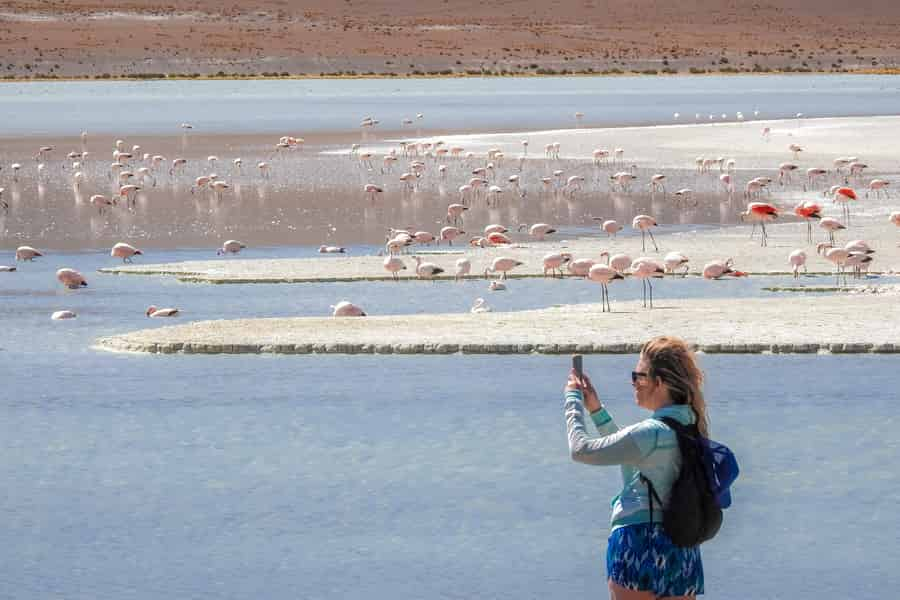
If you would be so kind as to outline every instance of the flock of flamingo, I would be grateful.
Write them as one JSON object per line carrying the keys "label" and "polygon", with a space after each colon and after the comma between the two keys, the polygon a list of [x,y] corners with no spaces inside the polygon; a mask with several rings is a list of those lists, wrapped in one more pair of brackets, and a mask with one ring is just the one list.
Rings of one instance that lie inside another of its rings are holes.
{"label": "flock of flamingo", "polygon": [[[424,183],[462,177],[457,200],[447,205],[444,226],[436,233],[412,227],[391,228],[385,241],[383,268],[395,280],[408,268],[403,256],[411,247],[452,242],[467,235],[463,227],[466,213],[480,201],[487,209],[496,208],[507,196],[524,203],[528,195],[528,140],[522,140],[522,150],[505,179],[507,187],[499,185],[506,157],[500,148],[490,148],[484,157],[438,141],[404,141],[379,157],[354,143],[347,154],[367,179],[396,176],[401,193],[416,193]],[[860,198],[853,186],[863,187],[863,172],[870,167],[853,156],[834,158],[831,170],[820,166],[807,168],[802,183],[803,193],[821,186],[821,196],[841,208],[841,218],[824,216],[824,203],[816,198],[802,201],[789,212],[807,224],[805,243],[814,244],[814,222],[828,238],[814,246],[817,253],[834,265],[837,279],[863,276],[873,259],[874,249],[863,239],[838,245],[834,234],[850,227],[850,206]],[[643,281],[643,306],[653,308],[652,279],[688,272],[688,257],[679,252],[669,252],[663,259],[602,252],[598,259],[578,258],[567,252],[552,252],[543,257],[542,272],[547,277],[562,277],[564,268],[570,276],[581,277],[600,285],[602,311],[610,311],[609,284],[629,276]],[[106,174],[115,194],[91,194],[89,202],[101,214],[114,209],[133,210],[136,196],[166,174],[171,180],[187,176],[188,159],[179,156],[171,160],[117,139]],[[629,194],[640,177],[636,165],[626,165],[624,148],[593,150],[588,176],[559,169],[535,178],[541,193],[567,197],[586,192],[589,177],[599,186],[605,180],[611,193]],[[774,184],[790,186],[800,166],[797,161],[806,148],[794,143],[786,148],[795,161],[781,163],[772,176],[756,176],[742,186],[747,208],[739,214],[742,221],[753,223],[752,238],[758,226],[760,246],[768,245],[767,225],[789,210],[763,198]],[[529,240],[543,241],[558,231],[551,223],[518,224],[513,230],[494,222],[466,240],[471,249],[510,246],[523,231]],[[721,191],[732,200],[736,189],[736,160],[724,157],[696,157],[695,168],[700,178],[718,169]],[[191,194],[208,192],[221,201],[231,185],[214,171],[221,160],[212,154],[206,160],[206,168],[192,179]],[[68,152],[60,173],[68,173],[76,192],[88,186],[85,166],[96,157],[87,149],[87,133],[81,133],[81,150]],[[692,188],[681,188],[667,195],[665,173],[652,173],[646,186],[650,196],[665,195],[676,208],[696,206]],[[525,263],[513,257],[500,256],[493,258],[480,274],[500,276],[489,284],[491,290],[505,289],[507,274]],[[639,214],[632,218],[631,227],[641,234],[641,251],[646,253],[648,239],[655,252],[660,252],[652,230],[659,224],[653,215]],[[708,279],[745,276],[746,272],[735,269],[731,259],[720,259],[704,265],[701,276]],[[449,276],[441,266],[413,254],[415,277],[428,280]],[[77,289],[88,285],[85,277],[73,268],[60,268],[55,275],[64,288]],[[273,147],[271,157],[303,148],[304,138],[283,135]],[[111,248],[110,255],[127,263],[144,253],[136,247],[120,241]],[[34,156],[37,178],[50,177],[47,161],[55,148],[42,145]],[[865,196],[888,197],[889,180],[878,178],[865,183]],[[807,251],[797,248],[786,257],[795,277],[806,267]],[[333,316],[366,316],[363,308],[345,301],[332,306]],[[561,142],[545,144],[542,165],[548,168],[560,161]],[[388,184],[369,181],[363,185],[364,198],[373,203],[383,194]],[[624,228],[615,219],[594,217],[602,232],[611,238]],[[456,259],[453,279],[473,277],[471,257]],[[39,250],[23,244],[15,252],[16,261],[31,261],[43,255]],[[247,246],[238,240],[226,240],[216,254],[236,255]],[[177,308],[148,307],[147,317],[172,317],[180,314]],[[272,159],[256,163],[257,176],[265,180],[272,176]],[[245,176],[242,158],[228,160],[231,176]],[[318,251],[323,254],[347,253],[345,246],[321,245]],[[7,167],[15,186],[24,168],[20,162]],[[491,311],[482,297],[477,299],[470,312],[478,313]],[[11,209],[0,186],[0,212],[8,214]],[[73,311],[57,311],[52,319],[75,318]],[[405,159],[408,169],[395,175],[395,164]],[[362,121],[362,128],[372,128],[378,121],[370,117]],[[900,212],[893,212],[889,220],[900,228]],[[0,272],[14,272],[16,266],[0,266]],[[761,134],[768,139],[772,131],[766,127]],[[193,128],[184,122],[183,131]]]}

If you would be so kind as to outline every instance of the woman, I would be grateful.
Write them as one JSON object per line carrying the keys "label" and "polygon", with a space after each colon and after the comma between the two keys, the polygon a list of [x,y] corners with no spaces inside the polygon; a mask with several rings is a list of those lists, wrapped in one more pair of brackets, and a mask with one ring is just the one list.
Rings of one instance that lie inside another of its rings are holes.
{"label": "woman", "polygon": [[[587,375],[578,376],[572,370],[565,388],[565,411],[570,452],[573,460],[594,465],[621,465],[623,489],[612,501],[611,531],[607,549],[608,586],[612,600],[648,600],[662,598],[691,598],[704,592],[703,571],[699,547],[683,548],[674,545],[662,526],[663,511],[655,499],[652,514],[646,477],[651,482],[663,504],[667,503],[681,464],[681,457],[675,432],[657,418],[670,417],[686,425],[696,424],[701,435],[708,436],[708,422],[705,403],[701,389],[703,377],[692,352],[681,339],[659,336],[643,345],[632,379],[636,404],[652,413],[651,417],[624,429],[618,428],[600,401]],[[598,438],[588,438],[584,424],[584,409],[588,410],[600,434]]]}

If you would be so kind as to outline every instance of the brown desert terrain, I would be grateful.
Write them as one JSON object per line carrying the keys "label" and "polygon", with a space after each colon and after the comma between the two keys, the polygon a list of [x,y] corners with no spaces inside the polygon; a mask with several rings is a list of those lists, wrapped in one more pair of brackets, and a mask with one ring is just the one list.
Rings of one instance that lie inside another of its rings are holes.
{"label": "brown desert terrain", "polygon": [[123,0],[114,4],[98,0],[31,0],[0,3],[1,77],[210,76],[439,75],[655,72],[660,73],[805,71],[890,71],[900,68],[900,3],[889,0],[852,3],[836,0],[775,0],[755,2],[740,0],[571,0],[482,2],[470,0],[344,0],[329,2],[170,0],[161,3],[142,0]]}

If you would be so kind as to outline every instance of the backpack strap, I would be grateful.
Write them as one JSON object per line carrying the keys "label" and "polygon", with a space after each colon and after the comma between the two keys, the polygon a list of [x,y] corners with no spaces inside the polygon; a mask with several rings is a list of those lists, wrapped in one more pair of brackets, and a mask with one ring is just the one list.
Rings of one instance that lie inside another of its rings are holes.
{"label": "backpack strap", "polygon": [[661,508],[663,508],[663,504],[652,483],[649,478],[648,478],[641,473],[639,476],[641,481],[647,485],[649,493],[649,501],[650,523],[652,526],[653,522],[653,511],[654,497]]}

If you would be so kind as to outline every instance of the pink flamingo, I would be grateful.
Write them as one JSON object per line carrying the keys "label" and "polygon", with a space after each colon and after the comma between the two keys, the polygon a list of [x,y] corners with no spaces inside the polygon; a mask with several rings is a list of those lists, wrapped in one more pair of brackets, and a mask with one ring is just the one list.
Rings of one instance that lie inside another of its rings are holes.
{"label": "pink flamingo", "polygon": [[590,270],[596,263],[594,260],[585,258],[583,259],[578,259],[569,261],[566,266],[569,273],[574,276],[581,277],[588,277]]}
{"label": "pink flamingo", "polygon": [[467,276],[470,274],[472,265],[470,260],[466,258],[461,258],[456,261],[455,278],[457,281],[462,278]]}
{"label": "pink flamingo", "polygon": [[857,201],[857,196],[854,190],[848,187],[839,187],[834,191],[833,200],[834,203],[840,203],[842,207],[842,215],[847,224],[849,225],[850,221],[849,201]]}
{"label": "pink flamingo", "polygon": [[807,189],[812,187],[815,182],[827,175],[827,170],[823,168],[814,167],[806,169],[806,182],[804,185],[804,191],[807,191]]}
{"label": "pink flamingo", "polygon": [[400,257],[390,255],[384,258],[383,265],[384,269],[389,272],[394,280],[399,280],[399,271],[406,270],[406,266]]}
{"label": "pink flamingo", "polygon": [[484,274],[485,278],[487,278],[489,273],[501,273],[501,279],[506,280],[508,272],[524,263],[515,259],[507,257],[497,257],[492,262],[490,266],[485,269]]}
{"label": "pink flamingo", "polygon": [[33,261],[34,258],[43,256],[41,252],[32,247],[28,246],[21,246],[16,249],[15,258],[16,256],[16,261]]}
{"label": "pink flamingo", "polygon": [[66,287],[70,289],[77,289],[80,287],[86,287],[88,284],[82,274],[75,270],[70,268],[62,268],[57,271],[56,275],[58,280]]}
{"label": "pink flamingo", "polygon": [[596,264],[590,267],[587,278],[591,281],[601,284],[601,300],[602,312],[611,311],[611,307],[609,302],[608,289],[608,284],[617,279],[624,279],[623,275],[614,269],[606,265],[600,264]]}
{"label": "pink flamingo", "polygon": [[630,256],[623,254],[618,254],[609,256],[607,252],[606,257],[608,262],[608,266],[610,266],[620,273],[623,273],[630,268],[633,262]]}
{"label": "pink flamingo", "polygon": [[318,249],[318,253],[346,253],[346,247],[334,246],[321,245]]}
{"label": "pink flamingo", "polygon": [[730,173],[722,173],[719,177],[720,182],[725,189],[729,196],[734,193],[734,187],[733,178]]}
{"label": "pink flamingo", "polygon": [[369,183],[364,186],[364,191],[367,199],[374,202],[377,196],[383,192],[383,189],[379,186]]}
{"label": "pink flamingo", "polygon": [[887,180],[881,179],[874,179],[869,182],[865,196],[868,197],[870,192],[874,192],[875,197],[878,198],[880,194],[884,194],[885,198],[889,196],[888,191],[888,187],[891,183]]}
{"label": "pink flamingo", "polygon": [[649,235],[655,249],[658,253],[658,248],[650,228],[658,225],[657,224],[656,220],[652,217],[648,215],[638,215],[633,218],[632,224],[632,228],[640,230],[642,238],[642,250],[646,252],[645,236]]}
{"label": "pink flamingo", "polygon": [[900,212],[894,212],[890,214],[889,218],[890,222],[894,224],[896,226],[900,227]]}
{"label": "pink flamingo", "polygon": [[422,262],[421,258],[417,256],[413,256],[413,258],[416,262],[416,273],[419,278],[424,279],[432,279],[436,276],[444,272],[444,269],[434,263],[428,262]]}
{"label": "pink flamingo", "polygon": [[684,270],[682,276],[685,278],[689,270],[688,264],[689,260],[685,255],[679,252],[670,252],[665,256],[663,260],[666,272],[674,275],[676,269],[683,268]]}
{"label": "pink flamingo", "polygon": [[342,301],[337,304],[331,306],[333,317],[363,317],[367,316],[363,309],[356,305],[348,301]]}
{"label": "pink flamingo", "polygon": [[246,248],[246,245],[236,240],[229,240],[224,242],[221,248],[217,250],[217,255],[236,254],[240,252],[241,250]]}
{"label": "pink flamingo", "polygon": [[129,244],[120,242],[115,244],[112,248],[110,253],[111,257],[123,259],[123,263],[131,263],[133,255],[143,255],[140,250]]}
{"label": "pink flamingo", "polygon": [[649,289],[649,308],[653,309],[652,286],[651,278],[660,278],[664,276],[665,271],[664,267],[651,258],[645,257],[640,257],[631,264],[632,276],[642,281],[642,291],[643,307],[648,307],[647,299]]}
{"label": "pink flamingo", "polygon": [[828,261],[835,265],[836,269],[836,283],[839,284],[842,274],[846,284],[846,274],[844,270],[851,253],[847,250],[843,248],[836,248],[831,244],[822,242],[816,245],[817,254],[821,254]]}
{"label": "pink flamingo", "polygon": [[503,234],[508,233],[508,229],[504,226],[499,224],[490,224],[484,228],[484,236],[488,236],[493,233],[499,233]]}
{"label": "pink flamingo", "polygon": [[526,224],[521,224],[518,229],[519,232],[527,228],[529,231],[529,235],[539,241],[543,241],[547,235],[554,234],[557,230],[550,225],[545,223],[538,223],[530,226]]}
{"label": "pink flamingo", "polygon": [[835,241],[834,237],[834,233],[839,230],[846,229],[846,226],[836,219],[828,217],[820,219],[819,226],[826,231],[827,231],[830,245],[834,245]]}
{"label": "pink flamingo", "polygon": [[607,233],[609,237],[615,238],[617,232],[622,230],[624,227],[614,220],[604,220],[601,218],[596,217],[592,220],[598,221],[602,221],[601,229]]}
{"label": "pink flamingo", "polygon": [[448,205],[447,212],[446,222],[456,225],[462,224],[462,214],[469,208],[462,204],[454,204],[456,203]]}
{"label": "pink flamingo", "polygon": [[799,249],[792,251],[788,258],[788,262],[792,267],[793,277],[798,278],[799,276],[799,269],[802,267],[806,273],[807,271],[806,264],[807,258],[806,251]]}
{"label": "pink flamingo", "polygon": [[[750,220],[754,225],[754,231],[756,223],[760,224],[762,232],[761,239],[761,246],[767,246],[767,234],[765,226],[766,222],[776,219],[778,215],[778,209],[774,205],[760,202],[752,202],[747,205],[747,209],[739,215],[742,221]],[[751,231],[751,238],[754,232]]]}
{"label": "pink flamingo", "polygon": [[705,279],[713,280],[717,280],[726,275],[736,277],[746,277],[747,273],[733,269],[733,259],[729,258],[725,260],[715,260],[705,265],[702,274]]}
{"label": "pink flamingo", "polygon": [[795,207],[794,213],[799,217],[807,222],[808,242],[812,243],[813,239],[812,230],[812,221],[821,219],[821,213],[822,209],[820,205],[811,201],[804,201]]}
{"label": "pink flamingo", "polygon": [[572,255],[569,253],[562,252],[564,253],[552,253],[548,254],[543,257],[543,273],[545,277],[549,274],[553,277],[556,273],[561,277],[563,276],[562,267],[572,260]]}
{"label": "pink flamingo", "polygon": [[452,241],[461,235],[465,235],[466,232],[462,230],[457,227],[451,226],[446,226],[441,229],[439,233],[439,239],[442,241],[447,241],[448,245],[452,246]]}

